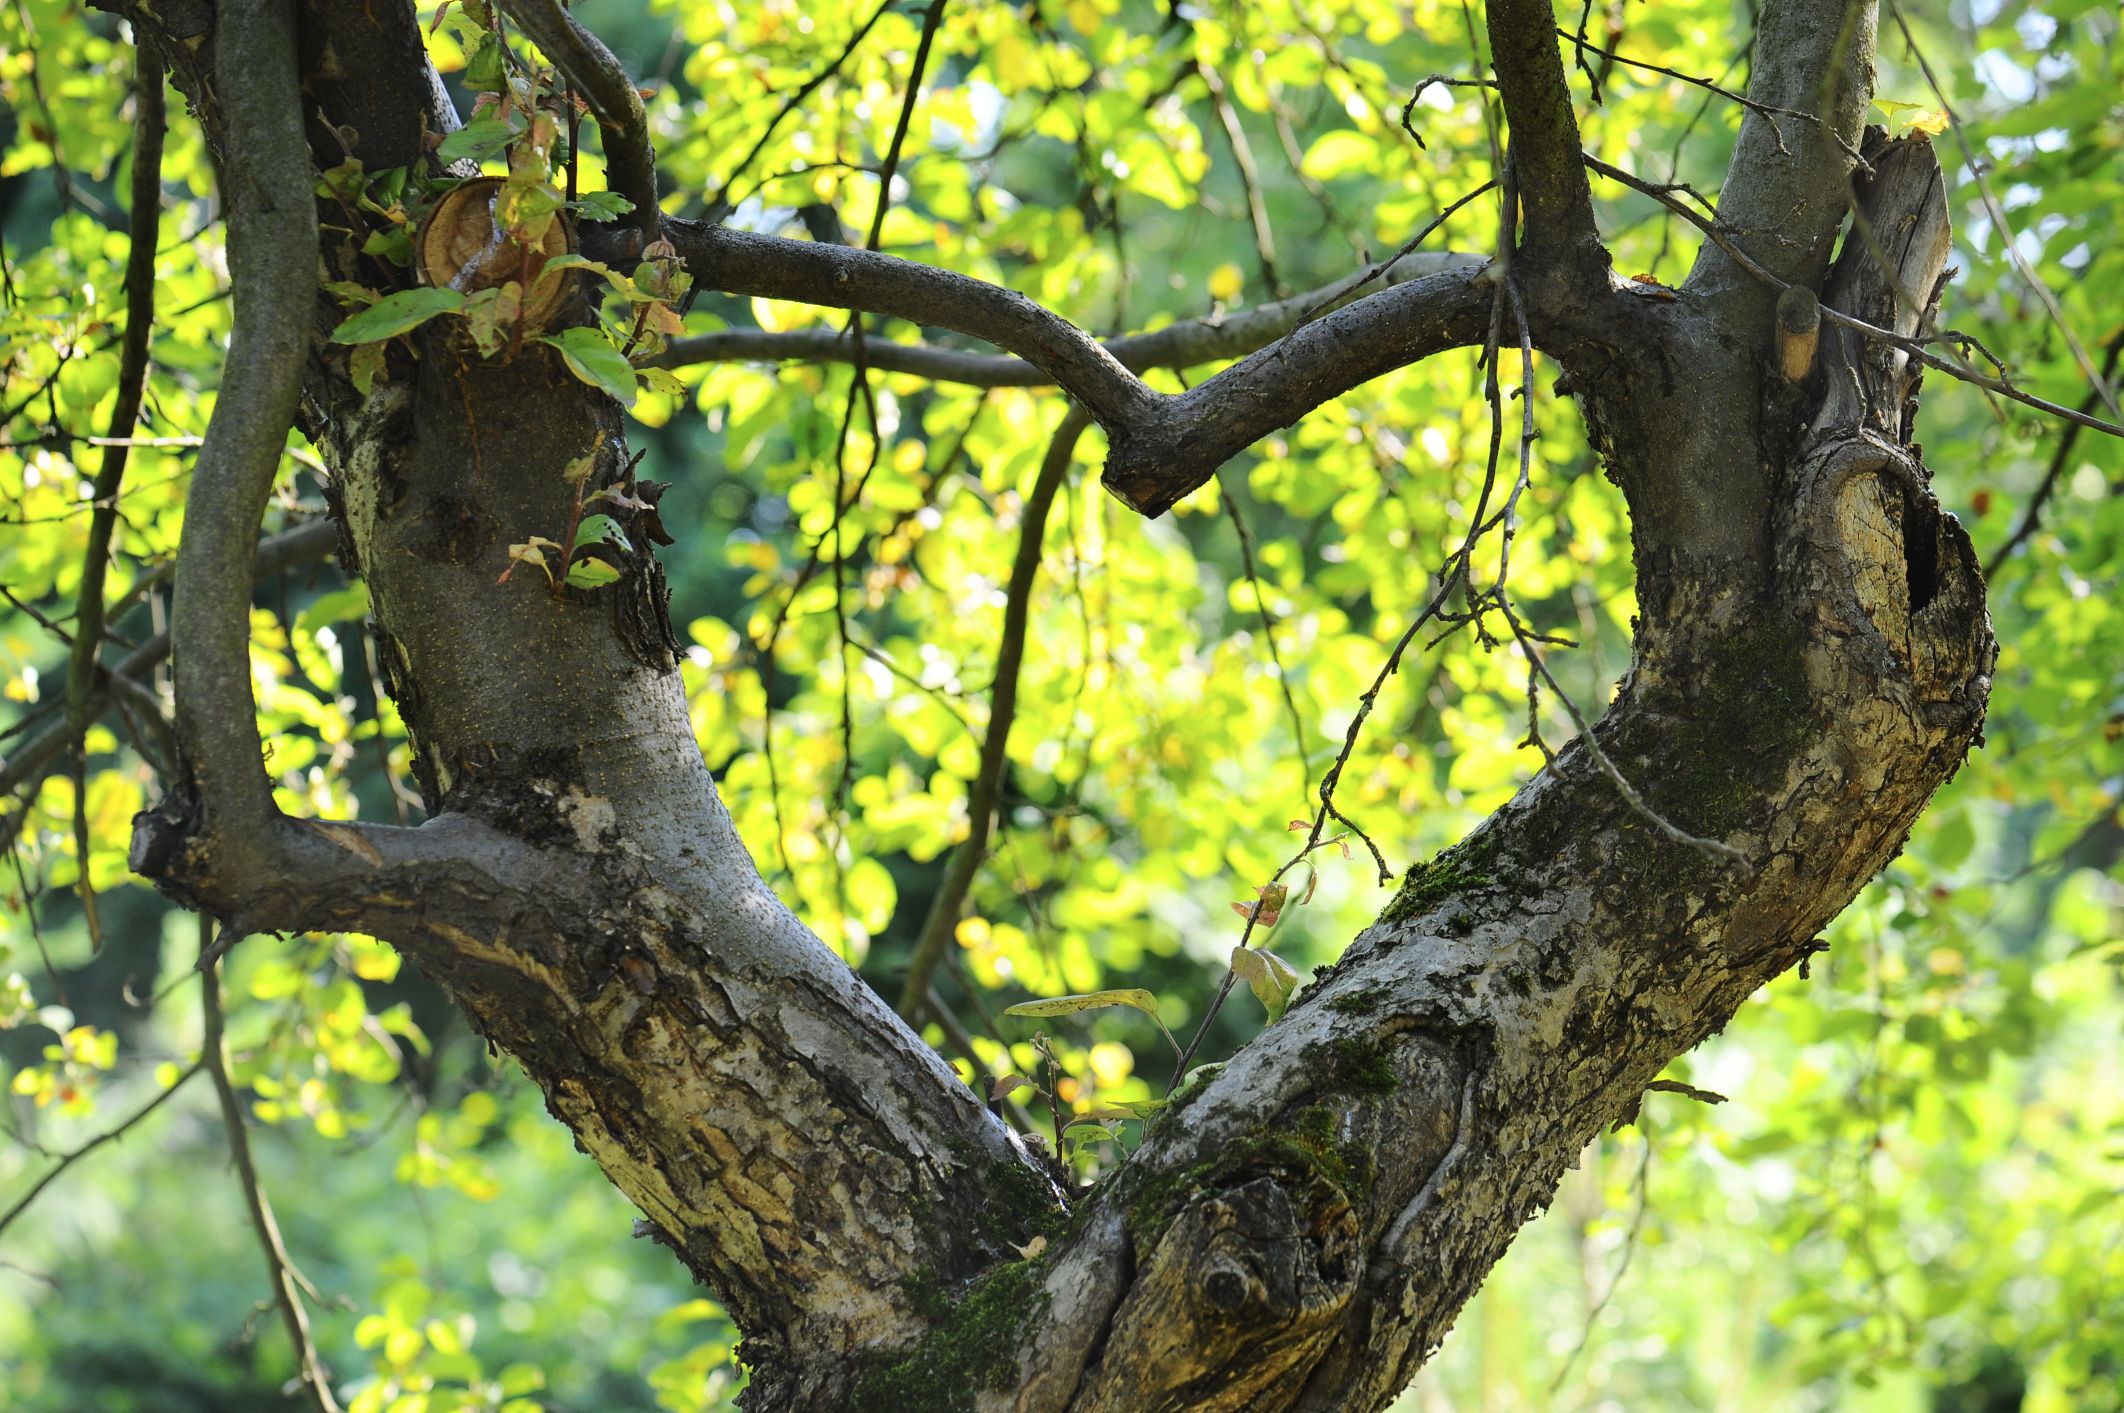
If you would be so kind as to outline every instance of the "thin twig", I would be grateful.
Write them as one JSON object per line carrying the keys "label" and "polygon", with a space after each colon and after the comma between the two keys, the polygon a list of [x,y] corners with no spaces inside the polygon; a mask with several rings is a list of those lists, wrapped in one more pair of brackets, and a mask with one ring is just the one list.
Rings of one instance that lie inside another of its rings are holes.
{"label": "thin twig", "polygon": [[204,1061],[196,1061],[177,1075],[166,1089],[114,1126],[57,1157],[57,1165],[39,1178],[37,1182],[0,1217],[0,1235],[54,1182],[76,1163],[104,1145],[122,1137],[150,1116],[175,1095],[181,1087],[202,1070]]}
{"label": "thin twig", "polygon": [[1239,545],[1243,569],[1254,595],[1256,608],[1262,622],[1262,633],[1267,655],[1274,670],[1292,727],[1295,747],[1300,759],[1302,778],[1310,778],[1311,772],[1303,719],[1293,694],[1288,672],[1282,660],[1275,638],[1275,623],[1255,567],[1251,536],[1237,503],[1219,473],[1218,486],[1224,508],[1234,527]]}
{"label": "thin twig", "polygon": [[2023,255],[2005,211],[1992,192],[1977,157],[1977,153],[1896,1],[1889,0],[1889,7],[1904,38],[1908,51],[1917,63],[1962,149],[1964,162],[1995,229],[2000,233],[2004,253],[2042,304],[2051,322],[2059,331],[2079,369],[2112,417],[2124,423],[2124,412],[2105,374],[2097,372],[2086,348],[2071,327],[2052,290]]}
{"label": "thin twig", "polygon": [[339,1413],[339,1408],[311,1336],[302,1294],[252,1158],[248,1140],[244,1107],[231,1079],[218,963],[212,922],[203,916],[199,923],[201,955],[200,970],[204,1032],[201,1064],[208,1070],[218,1094],[233,1162],[265,1260],[274,1298],[294,1350],[298,1381],[317,1413]]}
{"label": "thin twig", "polygon": [[[1933,353],[1922,339],[1906,337],[1842,313],[1824,304],[1820,312],[1825,319],[1860,334],[1864,338],[1897,347],[1926,365],[1965,383],[1991,391],[2066,421],[2124,438],[2124,427],[2025,392],[2003,378],[1984,375]],[[1658,200],[1695,226],[1750,275],[1779,291],[1789,286],[1741,249],[1718,221],[1700,215],[1655,185],[1586,153],[1582,156],[1589,169]]]}
{"label": "thin twig", "polygon": [[1054,433],[1032,490],[1021,510],[1018,548],[1006,592],[1005,615],[992,685],[991,707],[977,771],[968,799],[969,833],[955,851],[914,948],[898,1008],[902,1015],[911,1018],[925,1001],[932,978],[957,925],[959,913],[984,857],[1007,762],[1006,745],[1014,715],[1030,612],[1031,594],[1040,564],[1045,528],[1052,502],[1069,469],[1076,444],[1092,420],[1085,409],[1073,403]]}
{"label": "thin twig", "polygon": [[718,219],[729,206],[728,195],[735,183],[750,169],[784,121],[821,86],[837,75],[875,25],[891,8],[893,0],[882,0],[856,29],[839,54],[788,95],[749,150],[740,159],[708,203],[711,220]]}
{"label": "thin twig", "polygon": [[1579,1338],[1551,1382],[1548,1392],[1552,1398],[1560,1391],[1576,1362],[1590,1341],[1599,1319],[1619,1289],[1632,1261],[1648,1206],[1648,1173],[1653,1144],[1650,1133],[1644,1133],[1644,1145],[1635,1179],[1636,1201],[1632,1218],[1626,1234],[1622,1256],[1607,1287],[1588,1312]]}
{"label": "thin twig", "polygon": [[102,929],[90,871],[90,835],[87,800],[86,738],[104,625],[104,588],[119,495],[142,399],[155,309],[155,254],[159,243],[164,116],[163,71],[160,63],[136,48],[135,97],[136,106],[128,257],[123,278],[127,309],[118,383],[109,431],[90,496],[97,507],[91,517],[75,611],[76,634],[71,653],[66,688],[70,764],[74,786],[74,833],[79,869],[78,887],[92,950],[101,950]]}
{"label": "thin twig", "polygon": [[[2067,427],[2060,439],[2044,476],[2024,508],[2019,522],[2005,541],[1985,565],[1983,571],[1987,580],[1995,577],[2007,559],[2028,540],[2039,526],[2043,509],[2069,462],[2081,429],[2078,423]],[[2105,380],[2115,374],[2124,350],[2124,329],[2120,329],[2107,346],[2102,376]],[[2091,388],[2083,397],[2079,411],[2091,412],[2098,402],[2098,390]]]}

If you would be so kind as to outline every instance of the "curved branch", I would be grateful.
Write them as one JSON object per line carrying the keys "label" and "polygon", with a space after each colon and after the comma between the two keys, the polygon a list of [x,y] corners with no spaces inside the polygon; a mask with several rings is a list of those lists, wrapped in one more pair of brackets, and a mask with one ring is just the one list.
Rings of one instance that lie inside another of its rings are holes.
{"label": "curved branch", "polygon": [[166,1087],[127,1117],[57,1157],[57,1165],[46,1172],[14,1203],[0,1217],[0,1235],[36,1201],[36,1199],[75,1164],[106,1144],[123,1137],[158,1110],[202,1070],[204,1060],[195,1062],[177,1074]]}
{"label": "curved branch", "polygon": [[968,801],[970,832],[954,853],[946,878],[936,893],[911,959],[898,1010],[909,1019],[928,1001],[932,979],[957,926],[959,911],[984,858],[1006,764],[1005,751],[1012,722],[1028,624],[1031,590],[1040,565],[1047,518],[1055,496],[1069,468],[1075,446],[1092,419],[1080,408],[1072,407],[1054,432],[1033,489],[1021,512],[1018,547],[1007,591],[1005,619],[999,643],[989,720],[982,745],[978,772]]}
{"label": "curved branch", "polygon": [[[162,65],[146,49],[136,47],[134,84],[136,108],[128,256],[124,276],[126,319],[116,399],[92,493],[93,510],[77,599],[75,637],[70,658],[65,697],[75,787],[74,826],[77,858],[88,859],[90,847],[86,784],[86,732],[105,626],[104,589],[119,496],[145,386],[155,308],[155,260],[161,226],[161,183],[165,119]],[[77,883],[91,940],[100,946],[102,932],[89,872],[83,867]]]}
{"label": "curved branch", "polygon": [[659,214],[655,155],[640,94],[612,51],[570,15],[559,0],[502,0],[502,8],[570,81],[586,101],[604,136],[608,184],[633,203],[631,222],[646,244],[658,238]]}
{"label": "curved branch", "polygon": [[1555,253],[1577,268],[1595,268],[1604,263],[1586,176],[1577,158],[1581,143],[1559,45],[1551,0],[1490,0],[1486,12],[1493,62],[1510,130],[1510,160],[1525,213],[1525,241],[1530,251]]}
{"label": "curved branch", "polygon": [[266,1263],[274,1301],[292,1344],[299,1383],[316,1413],[341,1413],[310,1331],[308,1318],[297,1276],[281,1236],[271,1204],[253,1162],[248,1141],[244,1107],[232,1081],[219,969],[209,958],[213,953],[212,923],[200,919],[203,1037],[200,1064],[213,1080],[239,1184]]}
{"label": "curved branch", "polygon": [[1106,425],[1112,445],[1101,482],[1134,510],[1154,517],[1209,480],[1223,463],[1265,435],[1294,424],[1313,408],[1376,377],[1448,349],[1482,343],[1491,302],[1486,280],[1493,266],[1455,268],[1366,297],[1310,323],[1183,394],[1162,399],[1154,416],[1126,426]]}
{"label": "curved branch", "polygon": [[947,328],[996,344],[1037,367],[1087,408],[1108,433],[1111,449],[1102,482],[1133,509],[1154,517],[1211,478],[1219,466],[1262,436],[1292,424],[1319,404],[1375,377],[1443,350],[1482,342],[1490,302],[1484,266],[1462,265],[1371,295],[1297,327],[1287,336],[1182,395],[1161,395],[1145,385],[1108,347],[1024,295],[984,281],[874,252],[767,236],[674,219],[664,229],[700,282],[733,294],[784,299],[892,316]]}
{"label": "curved branch", "polygon": [[220,394],[202,445],[188,494],[171,621],[171,639],[182,646],[175,663],[177,735],[191,780],[211,810],[258,822],[275,817],[271,785],[262,766],[249,662],[249,609],[257,531],[296,409],[307,357],[318,267],[318,233],[297,73],[293,5],[225,6],[219,17],[216,63],[228,130],[229,251],[235,297],[234,325]]}
{"label": "curved branch", "polygon": [[1148,414],[1159,398],[1087,333],[1020,293],[977,279],[868,250],[761,235],[693,221],[669,220],[664,231],[700,284],[735,295],[772,298],[895,317],[946,327],[996,345],[1041,368],[1110,427]]}
{"label": "curved branch", "polygon": [[[1361,270],[1315,290],[1270,303],[1178,323],[1153,331],[1103,340],[1102,347],[1126,369],[1138,374],[1153,368],[1184,368],[1247,355],[1288,333],[1310,314],[1347,303],[1364,283],[1370,270]],[[818,329],[776,333],[751,329],[732,329],[676,340],[644,365],[669,368],[714,361],[854,362],[854,343],[838,330]],[[866,361],[872,369],[977,387],[1047,387],[1057,383],[1054,374],[1017,356],[976,353],[924,343],[900,344],[872,340],[866,346]],[[1381,277],[1385,288],[1448,270],[1480,268],[1486,257],[1460,252],[1410,254]]]}

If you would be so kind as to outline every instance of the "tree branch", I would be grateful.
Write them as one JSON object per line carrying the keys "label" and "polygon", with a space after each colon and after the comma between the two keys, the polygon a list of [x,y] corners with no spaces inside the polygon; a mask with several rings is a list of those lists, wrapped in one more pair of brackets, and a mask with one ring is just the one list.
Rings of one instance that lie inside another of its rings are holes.
{"label": "tree branch", "polygon": [[895,317],[946,327],[1001,347],[1040,367],[1109,427],[1148,415],[1159,397],[1086,333],[1020,293],[980,280],[868,250],[761,235],[675,218],[665,223],[665,231],[700,284],[735,295],[781,299]]}
{"label": "tree branch", "polygon": [[1558,30],[1551,0],[1488,0],[1487,21],[1493,61],[1510,131],[1510,157],[1526,216],[1524,237],[1530,253],[1553,254],[1580,271],[1600,268],[1605,262],[1594,219],[1589,186],[1577,156],[1581,143],[1557,37]]}
{"label": "tree branch", "polygon": [[[1749,103],[1719,197],[1727,229],[1749,233],[1748,254],[1783,282],[1819,287],[1848,203],[1848,183],[1871,94],[1876,12],[1870,0],[1770,0],[1762,7],[1747,98]],[[1743,327],[1767,327],[1770,298],[1742,277],[1725,247],[1701,251],[1686,286],[1705,293],[1739,294],[1762,307],[1735,315]],[[1777,115],[1797,112],[1810,120],[1780,125]]]}
{"label": "tree branch", "polygon": [[74,784],[74,824],[80,895],[91,942],[99,948],[103,939],[87,862],[90,852],[86,783],[86,738],[90,702],[104,634],[104,587],[121,486],[144,390],[155,307],[155,256],[159,244],[162,158],[165,123],[162,64],[144,49],[136,47],[134,83],[136,106],[128,256],[124,277],[127,311],[116,399],[92,493],[93,509],[77,599],[76,628],[66,686],[66,705]]}
{"label": "tree branch", "polygon": [[171,640],[183,645],[175,664],[177,733],[187,771],[209,811],[253,824],[277,815],[262,762],[249,662],[249,606],[257,531],[297,406],[307,357],[318,267],[318,238],[309,153],[302,126],[292,3],[224,7],[218,17],[216,73],[228,126],[229,252],[236,297],[234,323],[221,392],[202,445],[187,499],[171,621]]}
{"label": "tree branch", "polygon": [[640,232],[644,246],[658,238],[660,217],[655,159],[641,97],[622,65],[606,46],[572,17],[559,0],[501,0],[502,8],[540,48],[585,99],[604,137],[608,185],[633,203],[630,223]]}
{"label": "tree branch", "polygon": [[1297,328],[1285,338],[1182,395],[1162,395],[1149,388],[1102,343],[1021,294],[977,279],[868,251],[760,235],[672,219],[664,230],[701,283],[733,294],[783,299],[886,315],[953,329],[1002,347],[1039,368],[1087,408],[1108,433],[1111,449],[1102,482],[1132,508],[1154,517],[1213,476],[1218,467],[1263,435],[1290,425],[1319,404],[1373,378],[1448,348],[1481,342],[1490,301],[1480,282],[1484,267],[1458,266],[1364,298]]}
{"label": "tree branch", "polygon": [[954,853],[945,880],[938,889],[911,957],[898,1011],[911,1020],[928,999],[933,976],[955,931],[960,909],[987,854],[988,839],[1002,783],[1029,618],[1030,596],[1041,560],[1046,521],[1055,496],[1068,471],[1076,444],[1092,419],[1080,408],[1072,407],[1054,433],[1033,488],[1020,513],[1019,542],[1006,595],[1005,619],[998,647],[989,719],[982,743],[979,768],[969,796],[969,834]]}
{"label": "tree branch", "polygon": [[[1126,369],[1137,374],[1153,368],[1184,368],[1247,355],[1290,332],[1310,314],[1343,305],[1354,296],[1372,272],[1368,269],[1290,298],[1103,341],[1102,348]],[[854,343],[840,330],[816,329],[776,333],[753,329],[732,329],[677,340],[643,365],[668,368],[715,361],[854,362]],[[873,340],[866,345],[867,362],[874,370],[978,387],[1048,387],[1056,384],[1054,374],[1018,356],[977,353],[925,343],[895,343]],[[1464,252],[1410,254],[1383,274],[1386,288],[1448,270],[1480,268],[1486,258]]]}
{"label": "tree branch", "polygon": [[203,1035],[200,1065],[209,1072],[216,1090],[238,1180],[266,1262],[274,1300],[292,1344],[299,1382],[316,1413],[340,1413],[311,1335],[300,1288],[250,1153],[244,1108],[231,1079],[218,967],[208,959],[214,951],[211,920],[200,918]]}
{"label": "tree branch", "polygon": [[1185,393],[1162,399],[1155,416],[1131,426],[1106,426],[1112,445],[1101,482],[1134,510],[1153,518],[1208,481],[1222,464],[1261,437],[1292,424],[1324,402],[1377,377],[1448,349],[1481,343],[1490,307],[1486,266],[1454,268],[1362,299],[1306,325]]}

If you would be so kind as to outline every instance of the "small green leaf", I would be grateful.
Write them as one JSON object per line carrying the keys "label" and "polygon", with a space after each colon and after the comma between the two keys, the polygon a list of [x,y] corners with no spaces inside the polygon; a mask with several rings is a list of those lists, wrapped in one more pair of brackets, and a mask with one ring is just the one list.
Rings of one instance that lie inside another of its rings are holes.
{"label": "small green leaf", "polygon": [[599,191],[579,194],[577,198],[567,204],[566,208],[595,223],[611,221],[634,210],[634,203],[617,192]]}
{"label": "small green leaf", "polygon": [[349,373],[356,390],[365,397],[371,394],[377,381],[386,374],[386,342],[374,342],[355,346],[350,359]]}
{"label": "small green leaf", "polygon": [[366,307],[375,304],[381,296],[377,290],[353,281],[329,281],[321,284],[320,288],[334,297],[343,306],[351,308]]}
{"label": "small green leaf", "polygon": [[499,154],[518,134],[515,126],[503,119],[492,116],[479,118],[446,136],[437,148],[437,156],[446,164],[466,157],[480,162]]}
{"label": "small green leaf", "polygon": [[584,518],[578,527],[573,543],[575,548],[608,540],[614,543],[623,550],[632,548],[631,543],[616,520],[609,515],[595,514]]}
{"label": "small green leaf", "polygon": [[411,225],[401,225],[378,230],[369,235],[362,245],[363,253],[376,256],[400,267],[408,267],[412,264]]}
{"label": "small green leaf", "polygon": [[619,571],[600,559],[583,559],[571,564],[566,576],[568,586],[581,589],[590,589],[604,586],[618,581],[621,576]]}
{"label": "small green leaf", "polygon": [[1140,988],[1121,988],[1020,1003],[1006,1008],[1004,1014],[1013,1016],[1042,1017],[1076,1013],[1087,1010],[1118,1006],[1134,1007],[1156,1018],[1158,1014],[1156,999],[1150,991]]}
{"label": "small green leaf", "polygon": [[506,85],[506,64],[503,48],[498,38],[490,33],[484,37],[466,65],[464,81],[469,89],[484,91],[501,91]]}
{"label": "small green leaf", "polygon": [[600,389],[625,405],[631,405],[635,395],[635,382],[632,369],[626,358],[599,329],[577,326],[540,339],[558,350],[575,376],[590,386]]}
{"label": "small green leaf", "polygon": [[464,302],[464,297],[458,290],[443,288],[417,288],[397,292],[380,299],[376,304],[349,317],[333,331],[330,341],[341,344],[361,344],[383,340],[408,331],[436,316],[457,311]]}
{"label": "small green leaf", "polygon": [[613,273],[609,266],[576,252],[567,252],[547,259],[541,267],[541,275],[572,269],[584,269],[609,278]]}

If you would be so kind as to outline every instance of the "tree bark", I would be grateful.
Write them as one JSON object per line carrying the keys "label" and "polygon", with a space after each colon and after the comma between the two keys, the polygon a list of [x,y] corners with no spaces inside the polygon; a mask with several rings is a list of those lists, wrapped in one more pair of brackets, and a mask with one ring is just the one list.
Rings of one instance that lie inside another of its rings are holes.
{"label": "tree bark", "polygon": [[[1514,42],[1498,55],[1527,230],[1515,249],[1356,301],[1184,397],[1166,400],[1057,317],[888,258],[665,223],[705,285],[904,313],[988,337],[1042,367],[1107,424],[1121,464],[1107,473],[1133,505],[1162,510],[1178,482],[1150,474],[1185,460],[1192,476],[1363,378],[1527,316],[1533,343],[1562,362],[1633,518],[1641,616],[1631,671],[1604,718],[1463,843],[1413,870],[1375,926],[1090,1195],[1069,1194],[917,1037],[777,901],[746,856],[692,738],[644,511],[619,584],[558,595],[510,566],[508,547],[569,524],[568,461],[593,457],[593,484],[631,484],[619,411],[540,348],[492,361],[432,331],[364,398],[326,335],[339,311],[311,298],[281,311],[306,346],[300,420],[331,468],[347,566],[363,576],[434,821],[414,831],[225,810],[212,772],[190,777],[136,824],[135,865],[171,894],[242,929],[359,929],[395,942],[542,1087],[550,1107],[745,1331],[749,1409],[1373,1410],[1389,1403],[1593,1134],[1633,1111],[1661,1067],[1723,1025],[1749,993],[1806,957],[1979,735],[1993,650],[1970,542],[1931,497],[1912,436],[1916,368],[1893,349],[1837,334],[1807,386],[1779,374],[1770,290],[1708,254],[1688,289],[1652,293],[1611,278],[1593,231],[1563,77],[1545,4],[1510,3]],[[1834,59],[1852,78],[1825,98],[1811,139],[1767,146],[1751,113],[1729,187],[1760,205],[1805,181],[1811,253],[1773,273],[1810,286],[1825,267],[1870,76],[1871,25],[1790,3],[1766,9],[1758,85]],[[1860,203],[1874,240],[1847,243],[1821,301],[1908,334],[1926,318],[1947,248],[1938,167],[1919,138],[1876,150]],[[251,180],[256,143],[231,142],[208,73],[215,36],[165,33],[232,191]],[[375,0],[391,58],[376,83],[450,126],[399,4]],[[403,149],[403,125],[340,122],[373,91],[312,93],[377,168]],[[250,567],[202,563],[180,587],[203,613]],[[326,269],[380,278],[351,245],[325,242]],[[336,9],[302,9],[311,55]],[[258,119],[299,134],[304,115],[286,103]]]}

